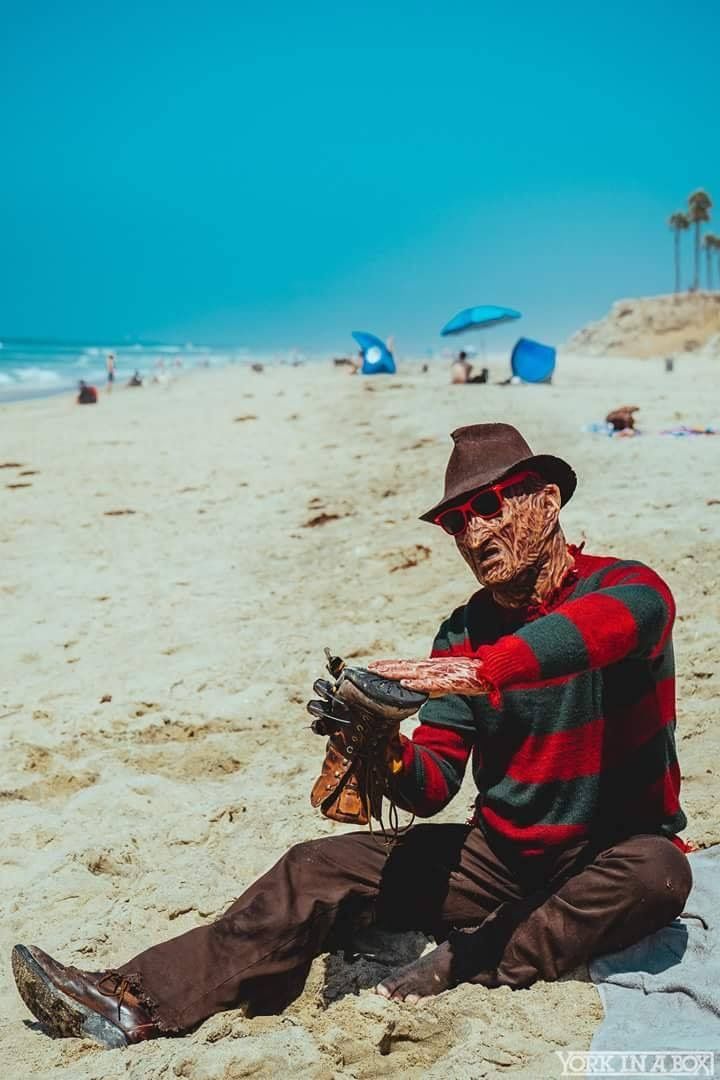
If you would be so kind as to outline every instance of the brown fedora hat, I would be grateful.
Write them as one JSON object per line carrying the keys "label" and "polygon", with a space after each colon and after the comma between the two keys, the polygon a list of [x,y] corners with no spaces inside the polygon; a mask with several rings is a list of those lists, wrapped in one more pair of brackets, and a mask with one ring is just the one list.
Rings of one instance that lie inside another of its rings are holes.
{"label": "brown fedora hat", "polygon": [[575,471],[563,460],[550,454],[535,455],[517,429],[505,423],[490,423],[464,426],[451,433],[454,444],[445,474],[445,490],[442,500],[421,516],[421,520],[432,522],[441,511],[477,489],[495,483],[515,471],[530,470],[537,472],[544,479],[559,486],[563,506],[569,500],[575,489],[577,481]]}

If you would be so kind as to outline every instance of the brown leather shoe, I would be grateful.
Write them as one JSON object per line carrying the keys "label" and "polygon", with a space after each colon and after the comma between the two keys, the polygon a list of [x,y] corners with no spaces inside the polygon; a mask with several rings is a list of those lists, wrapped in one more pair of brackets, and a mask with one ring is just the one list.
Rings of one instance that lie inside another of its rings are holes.
{"label": "brown leather shoe", "polygon": [[36,946],[17,945],[12,951],[12,967],[18,991],[29,1010],[53,1037],[70,1037],[89,1038],[108,1048],[118,1048],[159,1036],[161,1032],[149,1012],[131,991],[127,980],[115,972],[84,972],[74,967],[61,965]]}

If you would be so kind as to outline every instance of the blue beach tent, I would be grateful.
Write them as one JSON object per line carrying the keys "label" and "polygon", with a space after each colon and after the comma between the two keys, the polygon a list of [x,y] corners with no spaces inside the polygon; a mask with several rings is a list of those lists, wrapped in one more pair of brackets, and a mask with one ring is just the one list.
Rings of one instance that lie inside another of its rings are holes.
{"label": "blue beach tent", "polygon": [[393,355],[382,340],[371,334],[359,331],[353,331],[352,336],[359,345],[363,355],[362,374],[378,374],[382,373],[395,374],[396,368]]}
{"label": "blue beach tent", "polygon": [[523,382],[534,383],[547,383],[551,381],[556,362],[556,350],[552,347],[527,338],[520,338],[514,346],[511,357],[511,364],[513,375],[519,377]]}

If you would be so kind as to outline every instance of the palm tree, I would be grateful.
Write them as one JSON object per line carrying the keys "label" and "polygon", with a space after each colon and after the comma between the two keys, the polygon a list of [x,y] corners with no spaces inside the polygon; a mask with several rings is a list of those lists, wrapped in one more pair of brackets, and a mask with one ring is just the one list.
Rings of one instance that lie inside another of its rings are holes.
{"label": "palm tree", "polygon": [[679,293],[681,288],[680,243],[681,232],[688,229],[690,224],[690,220],[688,215],[682,212],[674,212],[668,220],[668,225],[674,232],[674,250],[675,272],[675,292]]}
{"label": "palm tree", "polygon": [[695,267],[693,291],[698,291],[700,283],[700,262],[701,224],[710,220],[709,210],[712,206],[712,201],[709,195],[703,189],[698,189],[688,197],[689,215],[690,222],[695,225]]}
{"label": "palm tree", "polygon": [[[720,235],[714,235],[712,245],[712,251],[717,253],[719,262],[720,264]],[[712,260],[709,268],[711,268],[711,272],[710,276],[712,277]],[[720,281],[720,276],[718,280]]]}
{"label": "palm tree", "polygon": [[712,259],[713,253],[720,248],[720,237],[710,233],[706,233],[703,239],[703,245],[705,249],[706,257],[706,268],[707,288],[711,291],[713,286],[712,273],[713,266]]}

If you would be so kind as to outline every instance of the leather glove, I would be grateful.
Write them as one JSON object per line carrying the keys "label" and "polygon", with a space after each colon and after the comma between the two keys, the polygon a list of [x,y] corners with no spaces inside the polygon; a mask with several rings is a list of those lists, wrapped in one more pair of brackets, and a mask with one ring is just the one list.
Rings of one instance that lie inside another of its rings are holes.
{"label": "leather glove", "polygon": [[414,714],[427,698],[426,694],[408,690],[399,683],[361,668],[347,668],[336,658],[330,658],[329,671],[336,676],[334,682],[318,679],[312,687],[321,699],[309,701],[307,709],[315,718],[312,730],[329,736],[321,773],[311,791],[311,805],[320,807],[323,814],[332,820],[366,825],[371,817],[380,820],[382,800],[386,788],[388,746],[397,741],[400,722]]}

